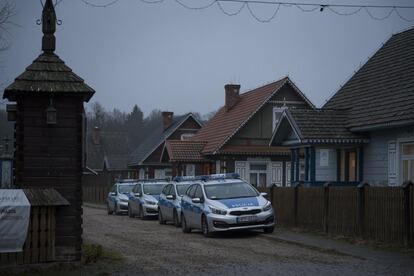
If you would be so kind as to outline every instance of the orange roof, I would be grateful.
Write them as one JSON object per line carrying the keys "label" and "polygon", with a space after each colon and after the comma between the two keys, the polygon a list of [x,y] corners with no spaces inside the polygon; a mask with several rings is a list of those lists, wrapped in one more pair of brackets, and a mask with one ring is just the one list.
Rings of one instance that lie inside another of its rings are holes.
{"label": "orange roof", "polygon": [[205,142],[185,140],[186,141],[176,140],[167,140],[165,146],[167,150],[169,156],[170,162],[179,161],[206,161],[206,159],[201,155],[201,151],[205,145]]}
{"label": "orange roof", "polygon": [[265,103],[290,79],[286,77],[277,81],[255,89],[242,94],[240,94],[240,99],[237,104],[227,111],[225,106],[221,107],[214,117],[209,120],[204,127],[200,129],[196,135],[192,137],[192,141],[207,141],[202,151],[202,154],[215,154]]}
{"label": "orange roof", "polygon": [[290,154],[290,150],[288,148],[284,147],[277,147],[271,146],[273,147],[265,146],[224,146],[220,151],[221,154],[237,154],[244,155],[242,154],[253,155],[269,156],[272,155],[288,155]]}

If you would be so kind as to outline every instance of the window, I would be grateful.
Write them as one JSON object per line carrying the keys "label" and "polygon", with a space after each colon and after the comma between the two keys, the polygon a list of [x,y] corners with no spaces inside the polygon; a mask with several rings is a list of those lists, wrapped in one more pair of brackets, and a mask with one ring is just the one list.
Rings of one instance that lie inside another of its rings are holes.
{"label": "window", "polygon": [[138,185],[135,185],[134,189],[134,193],[141,193],[141,184],[136,184]]}
{"label": "window", "polygon": [[186,191],[190,185],[191,184],[180,184],[176,186],[177,194],[180,196],[184,195]]}
{"label": "window", "polygon": [[166,185],[168,186],[165,186],[162,192],[162,194],[167,195],[169,194],[171,189],[171,185]]}
{"label": "window", "polygon": [[188,140],[195,135],[193,134],[195,133],[183,133],[185,134],[181,134],[181,139],[182,141],[187,140]]}
{"label": "window", "polygon": [[224,160],[217,160],[216,163],[216,173],[226,173],[227,171],[226,165],[226,161]]}
{"label": "window", "polygon": [[195,165],[193,164],[187,164],[186,167],[186,176],[195,176]]}
{"label": "window", "polygon": [[401,146],[401,166],[402,184],[406,181],[410,181],[414,182],[414,142],[409,142],[411,143],[402,143]]}
{"label": "window", "polygon": [[219,184],[206,185],[205,190],[207,198],[215,200],[226,199],[230,199],[248,197],[254,197],[258,196],[257,191],[248,184],[244,182],[237,182],[231,183],[225,185]]}
{"label": "window", "polygon": [[250,172],[250,184],[251,184],[256,187],[266,187],[267,185],[267,164],[265,163],[250,163],[250,168],[249,166]]}
{"label": "window", "polygon": [[117,192],[117,185],[115,185],[111,188],[111,192]]}
{"label": "window", "polygon": [[200,185],[197,185],[196,188],[194,195],[194,198],[200,198],[200,199],[204,198],[202,188]]}
{"label": "window", "polygon": [[286,107],[273,107],[272,125],[272,130],[273,132],[280,119],[283,112]]}
{"label": "window", "polygon": [[172,170],[171,168],[168,168],[164,169],[164,177],[167,178],[171,178],[172,176]]}
{"label": "window", "polygon": [[196,186],[197,187],[196,185],[193,185],[189,187],[186,192],[186,195],[191,198],[193,197],[195,190]]}
{"label": "window", "polygon": [[349,153],[349,162],[348,166],[349,170],[349,181],[357,181],[356,160],[356,152],[354,151],[350,152]]}
{"label": "window", "polygon": [[142,167],[139,171],[139,179],[145,179],[145,171]]}
{"label": "window", "polygon": [[165,173],[164,169],[155,169],[154,172],[154,178],[157,179],[161,179],[165,178]]}

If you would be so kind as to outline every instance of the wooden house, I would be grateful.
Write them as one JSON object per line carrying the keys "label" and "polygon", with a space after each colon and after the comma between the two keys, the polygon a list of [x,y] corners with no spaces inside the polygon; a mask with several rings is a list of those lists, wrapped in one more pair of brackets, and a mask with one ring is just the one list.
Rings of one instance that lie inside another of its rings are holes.
{"label": "wooden house", "polygon": [[86,139],[86,150],[87,156],[86,165],[86,169],[84,173],[84,181],[87,177],[86,183],[93,184],[95,178],[101,180],[100,176],[97,178],[94,176],[107,175],[108,180],[104,182],[111,186],[116,179],[123,179],[132,178],[134,174],[134,170],[128,167],[128,163],[132,149],[131,148],[127,133],[114,131],[105,131],[98,127],[94,127],[93,129],[87,132]]}
{"label": "wooden house", "polygon": [[240,85],[229,84],[225,86],[225,104],[219,110],[190,141],[168,141],[162,157],[164,161],[168,160],[178,168],[185,166],[197,166],[196,171],[201,174],[209,172],[214,173],[237,172],[242,178],[259,187],[265,187],[274,185],[281,186],[290,186],[290,150],[284,146],[269,146],[273,130],[277,124],[283,111],[287,109],[298,109],[315,110],[314,106],[289,78],[285,77],[279,80],[244,93],[240,93]]}
{"label": "wooden house", "polygon": [[[274,131],[271,142],[271,146],[288,146],[292,152],[292,178],[294,182],[304,181],[307,185],[321,185],[326,182],[330,182],[336,185],[355,185],[362,182],[366,182],[375,185],[399,185],[408,180],[414,181],[414,28],[394,35],[373,55],[321,109],[315,110],[286,110]],[[305,154],[305,175],[301,176],[297,168],[299,167],[297,155],[301,153]]]}
{"label": "wooden house", "polygon": [[[136,177],[140,179],[157,178],[167,178],[173,175],[171,163],[162,161],[161,157],[166,141],[171,140],[187,140],[194,135],[202,126],[201,122],[191,113],[186,114],[175,118],[173,112],[162,112],[162,123],[150,133],[146,139],[135,149],[130,158],[128,165],[129,167],[134,169],[137,173]],[[194,176],[195,172],[195,167],[189,167],[186,172]]]}
{"label": "wooden house", "polygon": [[43,52],[26,69],[14,82],[5,89],[3,97],[15,103],[8,108],[10,119],[15,121],[14,140],[15,144],[14,165],[14,184],[16,188],[41,189],[55,189],[69,204],[56,210],[55,248],[56,260],[65,261],[80,260],[82,240],[82,199],[81,180],[83,168],[85,164],[84,143],[84,135],[86,128],[83,102],[87,101],[94,95],[94,90],[84,83],[83,79],[76,75],[55,53],[55,44],[56,16],[52,0],[47,0],[44,4],[42,16],[42,28],[43,32],[42,47]]}

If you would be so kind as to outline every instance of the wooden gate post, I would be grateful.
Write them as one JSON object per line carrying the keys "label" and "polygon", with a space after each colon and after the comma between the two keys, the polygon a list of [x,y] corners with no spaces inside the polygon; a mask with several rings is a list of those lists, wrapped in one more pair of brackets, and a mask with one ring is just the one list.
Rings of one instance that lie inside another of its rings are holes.
{"label": "wooden gate post", "polygon": [[332,185],[332,183],[330,182],[328,182],[324,184],[324,191],[323,196],[324,200],[323,207],[323,230],[326,234],[328,231],[328,226],[329,208],[329,190]]}
{"label": "wooden gate post", "polygon": [[358,193],[357,191],[357,195],[358,203],[357,207],[358,227],[359,235],[361,238],[365,238],[365,206],[366,190],[369,186],[369,184],[367,183],[362,183],[357,186]]}
{"label": "wooden gate post", "polygon": [[299,182],[295,185],[294,190],[294,226],[297,227],[298,227],[298,203],[299,199],[298,198],[299,188],[302,187],[303,187],[303,182]]}
{"label": "wooden gate post", "polygon": [[411,237],[412,226],[413,220],[412,222],[413,216],[413,209],[412,211],[413,205],[411,195],[411,187],[413,187],[413,183],[411,181],[407,181],[403,183],[402,187],[404,194],[404,244],[405,246],[409,246],[412,242],[413,237]]}

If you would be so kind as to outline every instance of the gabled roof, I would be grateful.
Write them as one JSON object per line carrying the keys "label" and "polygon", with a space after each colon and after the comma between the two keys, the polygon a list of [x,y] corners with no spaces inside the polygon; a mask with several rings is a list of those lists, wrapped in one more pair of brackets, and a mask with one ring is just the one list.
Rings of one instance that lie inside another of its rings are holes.
{"label": "gabled roof", "polygon": [[414,124],[414,28],[394,35],[351,77],[351,79],[322,107],[330,109],[350,109],[349,114],[349,119],[347,126],[354,130],[366,130],[375,126],[380,127]]}
{"label": "gabled roof", "polygon": [[105,131],[101,130],[99,136],[100,136],[100,140],[98,144],[94,143],[91,131],[88,131],[86,139],[87,145],[87,167],[93,170],[103,170],[104,166],[108,170],[127,170],[129,166],[127,166],[131,150],[129,140],[127,134],[123,132]]}
{"label": "gabled roof", "polygon": [[23,93],[31,93],[40,94],[51,93],[55,94],[70,93],[84,97],[84,100],[87,101],[92,97],[95,92],[92,88],[85,84],[83,79],[78,76],[54,53],[43,53],[29,66],[26,69],[21,75],[16,78],[14,82],[5,89],[3,97],[15,102],[16,94]]}
{"label": "gabled roof", "polygon": [[352,132],[347,128],[347,124],[349,113],[347,110],[312,109],[286,109],[283,114],[274,131],[271,140],[271,145],[282,145],[287,134],[287,131],[292,131],[296,139],[293,143],[360,143],[368,141],[366,137]]}
{"label": "gabled roof", "polygon": [[165,142],[165,147],[163,151],[163,156],[167,150],[170,163],[171,162],[179,161],[182,162],[197,162],[206,161],[206,159],[201,155],[201,151],[206,143],[201,141],[193,141],[187,140],[183,141],[179,140],[169,140]]}
{"label": "gabled roof", "polygon": [[140,144],[138,148],[131,154],[128,166],[136,166],[142,164],[148,156],[164,143],[166,139],[176,131],[188,118],[192,118],[201,126],[201,124],[195,117],[192,113],[187,113],[187,114],[180,116],[174,118],[172,124],[166,129],[163,128],[165,127],[161,124],[156,128],[153,131],[144,141],[144,142]]}
{"label": "gabled roof", "polygon": [[210,119],[207,123],[191,140],[198,141],[205,141],[207,142],[201,154],[217,154],[221,147],[258,112],[274,94],[278,92],[285,84],[289,83],[308,104],[313,107],[313,105],[297,87],[293,83],[287,76],[277,81],[241,94],[240,95],[240,99],[237,104],[227,111],[225,106],[221,107],[214,117]]}

